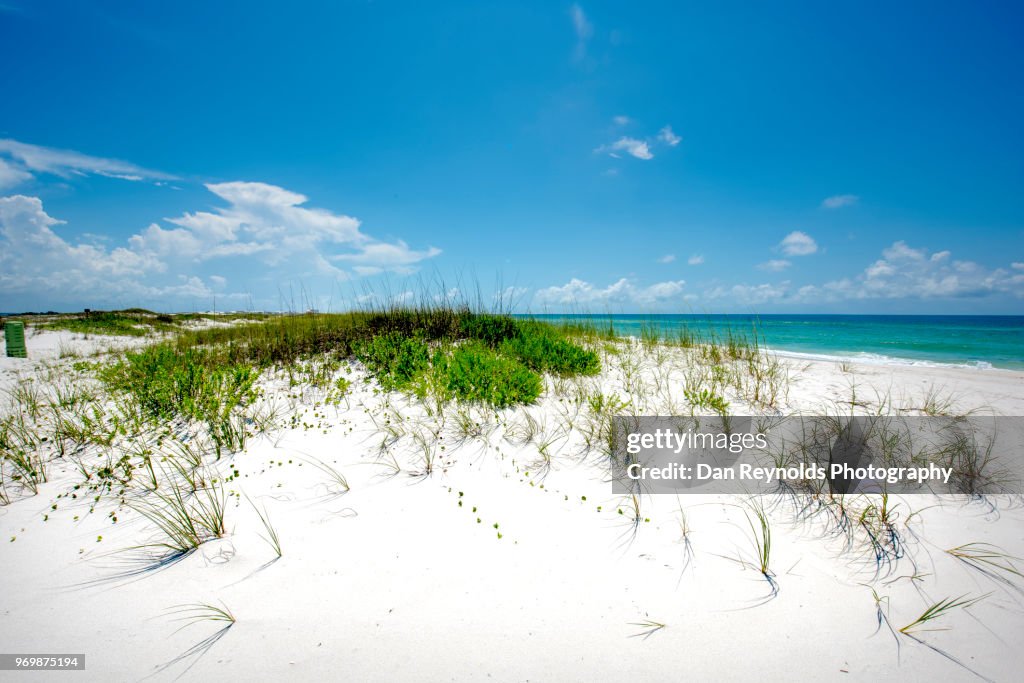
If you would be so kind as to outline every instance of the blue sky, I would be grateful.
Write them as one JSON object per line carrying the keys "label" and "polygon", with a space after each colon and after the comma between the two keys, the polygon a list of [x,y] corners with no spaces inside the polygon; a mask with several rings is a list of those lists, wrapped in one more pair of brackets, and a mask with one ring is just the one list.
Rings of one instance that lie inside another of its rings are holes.
{"label": "blue sky", "polygon": [[555,2],[121,3],[0,0],[0,311],[138,306],[167,310],[236,309],[347,308],[375,296],[416,296],[424,289],[490,302],[500,290],[522,310],[713,312],[1024,313],[1024,65],[1022,10],[1007,3],[695,3]]}

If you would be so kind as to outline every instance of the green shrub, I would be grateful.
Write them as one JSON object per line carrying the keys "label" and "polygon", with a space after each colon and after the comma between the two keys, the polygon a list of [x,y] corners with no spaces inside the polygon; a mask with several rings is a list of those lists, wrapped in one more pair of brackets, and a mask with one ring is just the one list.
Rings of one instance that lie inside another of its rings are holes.
{"label": "green shrub", "polygon": [[212,354],[201,349],[187,349],[181,352],[168,344],[159,344],[126,354],[124,360],[101,370],[101,378],[110,386],[131,395],[144,413],[152,417],[169,418],[184,416],[207,421],[213,421],[226,416],[234,408],[249,398],[258,373],[249,365],[227,365],[216,362]]}
{"label": "green shrub", "polygon": [[506,340],[519,336],[520,330],[517,321],[508,316],[478,315],[462,319],[462,334],[467,337],[479,340],[492,347],[496,347]]}
{"label": "green shrub", "polygon": [[123,336],[144,336],[152,330],[137,316],[132,316],[111,312],[96,312],[84,317],[63,318],[50,322],[42,323],[39,328],[65,330],[78,333]]}
{"label": "green shrub", "polygon": [[388,390],[408,388],[417,375],[427,370],[429,366],[429,348],[426,341],[417,336],[407,337],[400,332],[390,332],[372,338],[357,345],[356,355],[375,375],[383,388]]}
{"label": "green shrub", "polygon": [[537,371],[563,375],[573,375],[577,374],[592,375],[600,371],[599,357],[596,353],[560,337],[536,324],[520,326],[521,335],[506,340],[498,347],[501,353],[516,358],[529,367]]}
{"label": "green shrub", "polygon": [[541,394],[542,386],[541,377],[517,361],[500,355],[483,344],[470,342],[454,348],[450,354],[440,353],[435,355],[433,371],[436,383],[459,400],[483,402],[499,408],[521,403],[532,403]]}

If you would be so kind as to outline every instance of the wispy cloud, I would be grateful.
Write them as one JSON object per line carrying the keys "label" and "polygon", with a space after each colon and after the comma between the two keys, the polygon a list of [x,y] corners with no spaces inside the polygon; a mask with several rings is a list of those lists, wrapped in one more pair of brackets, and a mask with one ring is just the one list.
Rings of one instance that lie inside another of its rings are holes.
{"label": "wispy cloud", "polygon": [[[671,126],[664,126],[655,137],[636,138],[629,136],[622,136],[613,142],[599,146],[594,151],[598,153],[605,153],[615,158],[621,158],[622,153],[644,160],[649,160],[655,158],[651,147],[660,146],[676,147],[682,139],[672,131]],[[616,117],[612,120],[620,125],[631,121],[626,117]]]}
{"label": "wispy cloud", "polygon": [[613,117],[613,123],[619,126],[624,126],[630,124],[631,120],[628,116],[622,115],[617,116]]}
{"label": "wispy cloud", "polygon": [[580,62],[586,58],[587,54],[587,44],[593,34],[593,26],[587,17],[582,7],[578,4],[573,4],[570,8],[570,16],[576,37],[576,43],[573,55],[575,61]]}
{"label": "wispy cloud", "polygon": [[704,255],[700,254],[694,254],[688,258],[687,263],[692,266],[700,265],[704,263],[705,259]]}
{"label": "wispy cloud", "polygon": [[23,182],[33,176],[41,174],[51,174],[66,178],[76,175],[97,175],[131,181],[154,180],[174,180],[175,176],[159,171],[147,169],[130,162],[113,159],[92,156],[75,151],[52,148],[23,143],[12,139],[0,139],[0,159],[8,169],[14,169],[19,182]]}
{"label": "wispy cloud", "polygon": [[677,145],[681,142],[681,137],[675,134],[670,126],[666,125],[659,131],[658,138],[661,141],[673,147]]}
{"label": "wispy cloud", "polygon": [[636,158],[644,160],[649,160],[654,158],[654,154],[650,152],[649,144],[645,141],[636,139],[631,137],[624,136],[611,144],[600,147],[597,151],[607,151],[613,156],[618,156],[615,152],[624,152]]}
{"label": "wispy cloud", "polygon": [[783,259],[773,259],[757,265],[760,269],[772,272],[779,272],[786,269],[791,265],[790,261]]}
{"label": "wispy cloud", "polygon": [[802,231],[793,231],[786,236],[777,247],[785,254],[791,256],[801,256],[813,254],[817,252],[818,246],[814,239]]}
{"label": "wispy cloud", "polygon": [[0,190],[4,190],[18,185],[31,179],[33,176],[23,169],[0,158]]}
{"label": "wispy cloud", "polygon": [[663,264],[668,264],[673,262],[676,260],[676,256],[673,254],[667,254],[657,259],[657,262]]}
{"label": "wispy cloud", "polygon": [[821,207],[828,209],[836,209],[856,204],[859,200],[858,195],[848,194],[841,194],[828,197],[821,202]]}

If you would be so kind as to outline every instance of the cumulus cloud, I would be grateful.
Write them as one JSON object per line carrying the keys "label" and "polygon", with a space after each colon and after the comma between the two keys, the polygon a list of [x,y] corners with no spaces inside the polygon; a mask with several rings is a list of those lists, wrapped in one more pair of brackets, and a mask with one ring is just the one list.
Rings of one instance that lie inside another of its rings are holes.
{"label": "cumulus cloud", "polygon": [[668,264],[673,262],[676,260],[676,256],[673,254],[667,254],[657,259],[657,262],[663,264]]}
{"label": "cumulus cloud", "polygon": [[[144,168],[130,162],[87,155],[76,151],[51,148],[24,143],[11,139],[0,139],[0,155],[3,165],[17,174],[18,182],[26,180],[34,175],[43,174],[51,174],[66,178],[75,175],[98,175],[132,181],[151,180],[158,180],[162,181],[176,179],[171,174]],[[0,167],[0,187],[3,187],[4,168]]]}
{"label": "cumulus cloud", "polygon": [[648,305],[669,302],[675,299],[680,299],[686,283],[682,280],[661,282],[645,287],[639,287],[627,278],[623,278],[605,288],[599,288],[588,282],[574,278],[564,285],[548,287],[537,291],[533,300],[536,304],[566,306],[582,305],[625,304]]}
{"label": "cumulus cloud", "polygon": [[[198,211],[165,220],[169,227],[154,223],[128,238],[127,245],[109,249],[91,242],[71,243],[53,230],[63,222],[47,215],[39,198],[20,195],[0,199],[0,293],[33,292],[37,294],[85,295],[95,302],[119,296],[135,297],[198,296],[210,291],[197,272],[204,262],[242,256],[252,260],[260,274],[281,280],[317,273],[337,279],[351,278],[351,273],[334,264],[349,265],[356,276],[388,272],[403,274],[414,272],[417,263],[441,254],[438,248],[412,249],[404,240],[382,241],[362,232],[359,220],[323,209],[306,207],[306,196],[264,183],[232,182],[207,185],[208,189],[228,205],[210,212]],[[220,290],[227,282],[223,277],[215,274],[207,279]],[[174,279],[168,273],[183,273]]]}
{"label": "cumulus cloud", "polygon": [[701,254],[695,254],[690,256],[687,262],[689,265],[694,266],[703,264],[705,261],[705,257]]}
{"label": "cumulus cloud", "polygon": [[814,239],[802,231],[793,231],[786,236],[778,246],[786,255],[793,256],[800,256],[813,254],[817,252],[818,246]]}
{"label": "cumulus cloud", "polygon": [[6,295],[28,292],[41,294],[68,293],[86,293],[99,299],[130,293],[134,294],[198,286],[188,279],[177,284],[154,287],[142,283],[148,274],[165,272],[167,266],[152,255],[121,247],[110,250],[89,243],[71,244],[52,229],[64,222],[47,215],[39,198],[20,195],[0,198],[0,291]]}
{"label": "cumulus cloud", "polygon": [[681,137],[675,134],[670,126],[666,125],[659,131],[658,138],[661,141],[673,147],[677,145],[681,142]]}
{"label": "cumulus cloud", "polygon": [[131,246],[141,252],[157,254],[162,257],[188,258],[200,260],[233,256],[256,256],[271,267],[301,255],[312,257],[308,260],[320,271],[337,276],[346,276],[333,262],[352,263],[355,274],[368,275],[387,271],[408,274],[418,262],[437,256],[441,251],[433,246],[423,250],[412,249],[404,241],[386,242],[377,240],[360,231],[361,223],[356,218],[322,209],[303,206],[309,200],[305,196],[276,186],[257,182],[227,182],[205,186],[215,195],[228,202],[228,206],[209,212],[186,213],[179,217],[165,219],[168,223],[179,227],[165,229],[155,223],[130,239]]}
{"label": "cumulus cloud", "polygon": [[822,286],[822,293],[833,298],[866,299],[983,297],[995,293],[1008,293],[1024,298],[1024,275],[1002,268],[989,269],[975,262],[953,259],[950,250],[930,252],[926,249],[911,247],[903,241],[898,241],[882,251],[882,257],[871,264],[858,276],[829,282]]}
{"label": "cumulus cloud", "polygon": [[783,259],[773,259],[757,265],[760,269],[773,272],[779,272],[786,269],[791,265],[790,261]]}
{"label": "cumulus cloud", "polygon": [[848,194],[843,194],[841,195],[836,195],[825,198],[821,203],[821,208],[836,209],[856,204],[859,200],[858,195]]}

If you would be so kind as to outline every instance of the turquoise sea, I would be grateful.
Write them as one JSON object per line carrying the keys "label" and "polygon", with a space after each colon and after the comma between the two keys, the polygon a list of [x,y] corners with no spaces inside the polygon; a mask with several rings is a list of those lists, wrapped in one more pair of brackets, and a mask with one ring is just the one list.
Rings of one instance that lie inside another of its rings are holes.
{"label": "turquoise sea", "polygon": [[706,337],[709,333],[721,337],[729,332],[751,334],[755,329],[764,346],[783,353],[814,357],[847,358],[859,361],[926,365],[933,364],[1024,369],[1024,316],[784,315],[715,315],[683,314],[563,315],[533,315],[540,319],[585,321],[605,328],[611,324],[618,333],[637,336],[645,326],[657,329],[663,336],[674,337],[684,330]]}

